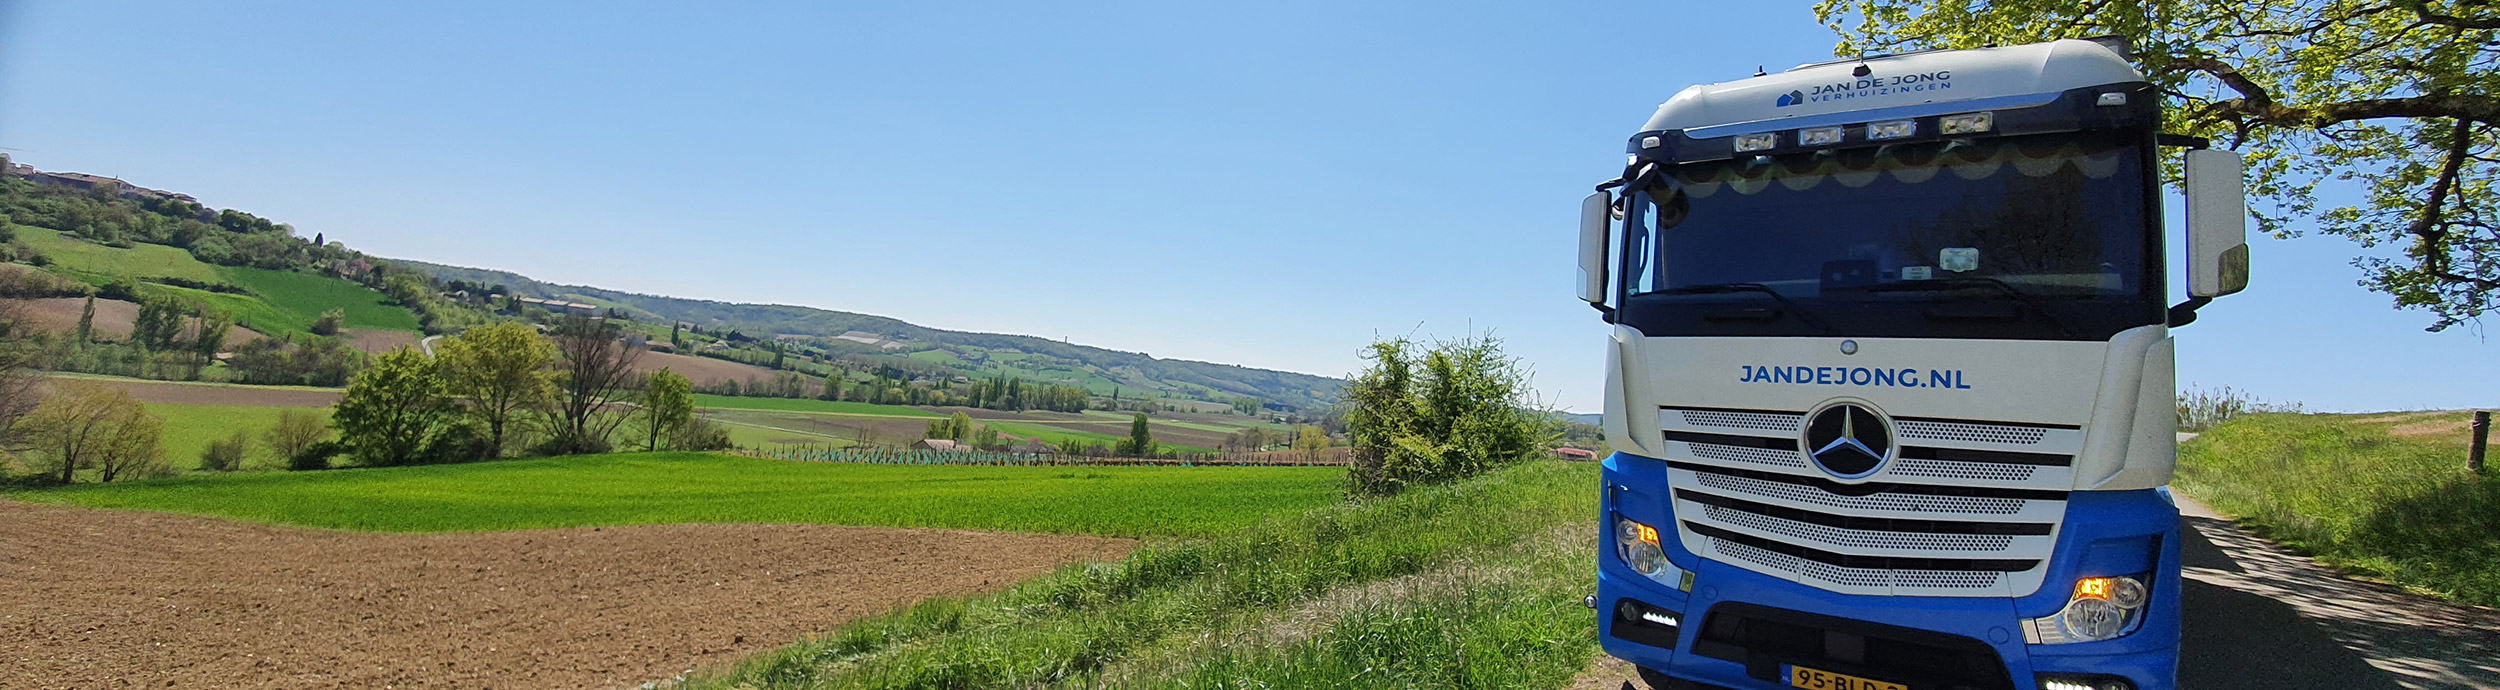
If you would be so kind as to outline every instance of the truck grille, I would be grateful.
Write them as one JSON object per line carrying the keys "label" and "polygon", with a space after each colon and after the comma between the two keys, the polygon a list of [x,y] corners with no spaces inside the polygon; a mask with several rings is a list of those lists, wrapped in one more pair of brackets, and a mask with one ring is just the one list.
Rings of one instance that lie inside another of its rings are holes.
{"label": "truck grille", "polygon": [[2036,590],[2043,577],[2071,483],[2073,457],[2081,446],[2081,428],[1968,420],[1896,419],[1894,427],[1900,454],[1862,483],[1842,484],[1808,463],[1801,447],[1801,412],[1666,407],[1661,413],[1679,537],[1688,550],[1739,567],[1828,590],[1847,593],[1940,596],[2019,596]]}

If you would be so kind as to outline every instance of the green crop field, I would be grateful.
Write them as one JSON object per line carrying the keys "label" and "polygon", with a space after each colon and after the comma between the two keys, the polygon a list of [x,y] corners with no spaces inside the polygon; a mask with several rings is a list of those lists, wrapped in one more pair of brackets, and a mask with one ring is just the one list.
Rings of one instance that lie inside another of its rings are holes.
{"label": "green crop field", "polygon": [[924,417],[942,417],[943,415],[911,407],[853,402],[827,401],[808,399],[760,398],[697,394],[695,407],[714,409],[738,409],[825,413],[855,415]]}
{"label": "green crop field", "polygon": [[396,532],[475,531],[624,524],[767,522],[979,529],[1136,536],[1219,534],[1340,500],[1342,469],[1285,467],[1174,468],[894,466],[773,461],[713,454],[659,453],[583,456],[400,468],[192,475],[170,479],[21,491],[9,496],[21,500],[189,513],[313,527]]}
{"label": "green crop field", "polygon": [[218,282],[222,279],[211,265],[198,261],[185,250],[163,245],[137,244],[130,248],[116,248],[65,236],[54,230],[30,226],[17,225],[17,236],[31,247],[52,260],[57,266],[93,283],[101,284],[115,277],[173,277],[205,282]]}
{"label": "green crop field", "polygon": [[171,286],[157,287],[188,299],[201,301],[233,315],[240,323],[265,333],[307,333],[323,311],[337,308],[345,314],[344,327],[405,331],[415,331],[420,327],[414,313],[404,307],[389,302],[379,293],[341,279],[261,269],[219,267],[219,273],[231,282],[259,293],[261,297],[218,293]]}
{"label": "green crop field", "polygon": [[391,301],[381,293],[342,279],[301,273],[244,267],[220,266],[216,271],[226,282],[246,288],[256,294],[273,309],[284,314],[291,329],[297,321],[307,330],[323,311],[337,309],[343,312],[345,328],[417,331],[421,325],[412,311]]}
{"label": "green crop field", "polygon": [[268,468],[283,465],[264,446],[259,434],[274,425],[281,412],[289,409],[304,410],[327,420],[332,412],[328,407],[291,407],[149,403],[145,407],[163,421],[161,447],[170,466],[180,472],[197,468],[201,454],[210,442],[229,438],[238,430],[247,432],[251,437],[245,463],[245,468]]}

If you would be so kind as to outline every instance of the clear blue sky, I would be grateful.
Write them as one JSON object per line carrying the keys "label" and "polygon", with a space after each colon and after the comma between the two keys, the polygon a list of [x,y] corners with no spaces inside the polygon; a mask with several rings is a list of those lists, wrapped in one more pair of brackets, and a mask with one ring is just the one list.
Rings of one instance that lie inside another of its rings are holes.
{"label": "clear blue sky", "polygon": [[[1532,365],[1549,400],[1584,412],[1599,409],[1603,326],[1569,292],[1577,199],[1620,168],[1622,141],[1677,88],[1827,57],[1833,39],[1800,3],[1455,4],[1451,3],[893,3],[831,8],[799,3],[526,3],[0,2],[0,148],[36,167],[110,175],[272,218],[379,255],[512,270],[543,280],[697,298],[797,304],[886,315],[941,328],[1031,334],[1156,355],[1337,375],[1359,367],[1358,349],[1375,335],[1451,336],[1492,329]],[[2324,238],[2258,243],[2254,284],[2181,333],[2181,382],[2233,386],[2327,410],[2500,405],[2500,351],[2466,328],[2425,335],[2427,321],[2353,285],[2350,243]]]}

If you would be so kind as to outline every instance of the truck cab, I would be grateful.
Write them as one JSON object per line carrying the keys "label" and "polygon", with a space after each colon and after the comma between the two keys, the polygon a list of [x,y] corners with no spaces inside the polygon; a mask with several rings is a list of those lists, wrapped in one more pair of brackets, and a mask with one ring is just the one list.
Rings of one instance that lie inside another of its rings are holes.
{"label": "truck cab", "polygon": [[[1682,90],[1628,139],[1628,166],[1583,203],[1579,293],[1613,329],[1607,347],[1601,535],[1596,597],[1601,644],[1659,688],[2167,690],[2175,685],[2179,631],[2179,519],[2166,488],[2176,456],[2172,329],[2247,280],[2240,159],[2161,132],[2159,97],[2116,40],[2062,40],[2039,44],[1847,59]],[[2161,173],[2171,146],[2185,146],[2188,301],[2170,305]]]}

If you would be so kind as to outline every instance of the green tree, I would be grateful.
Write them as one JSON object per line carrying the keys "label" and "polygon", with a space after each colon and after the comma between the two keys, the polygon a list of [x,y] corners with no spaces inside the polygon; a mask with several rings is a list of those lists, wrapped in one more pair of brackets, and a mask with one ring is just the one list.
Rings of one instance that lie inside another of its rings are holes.
{"label": "green tree", "polygon": [[18,433],[31,450],[35,468],[56,477],[63,485],[73,482],[79,469],[92,469],[100,482],[129,477],[145,478],[171,473],[163,461],[161,445],[162,422],[125,391],[88,381],[58,380],[53,384],[56,389],[18,423]]}
{"label": "green tree", "polygon": [[645,438],[645,451],[658,451],[666,443],[678,438],[686,427],[694,421],[694,402],[691,382],[685,377],[665,367],[649,374],[639,395],[638,406],[633,415],[636,435]]}
{"label": "green tree", "polygon": [[1515,359],[1504,354],[1499,340],[1486,336],[1439,343],[1423,352],[1405,338],[1375,342],[1366,356],[1373,364],[1353,376],[1345,388],[1346,423],[1354,454],[1348,480],[1357,493],[1380,495],[1395,493],[1411,483],[1444,481],[1468,476],[1532,456],[1557,436],[1551,414],[1532,408],[1525,375]]}
{"label": "green tree", "polygon": [[96,308],[96,296],[91,290],[85,298],[76,332],[78,345],[82,347],[93,341],[93,324]]}
{"label": "green tree", "polygon": [[192,356],[191,375],[196,378],[200,369],[208,365],[223,348],[233,325],[233,318],[224,311],[199,306],[194,309],[200,314],[190,340],[189,349]]}
{"label": "green tree", "polygon": [[152,350],[169,350],[180,340],[186,315],[182,304],[170,298],[148,295],[143,295],[139,301],[141,305],[133,322],[132,342]]}
{"label": "green tree", "polygon": [[469,413],[487,426],[489,442],[493,455],[500,457],[505,452],[508,427],[518,414],[543,403],[554,390],[549,367],[555,358],[555,347],[527,323],[504,322],[473,327],[457,336],[442,340],[438,345],[439,362],[449,393],[463,397]]}
{"label": "green tree", "polygon": [[[2500,5],[2478,0],[2112,0],[2097,3],[2055,0],[1819,0],[1816,15],[1842,35],[1837,53],[1855,55],[1929,48],[1972,48],[2105,34],[2127,37],[2161,99],[2166,132],[2209,137],[2246,155],[2259,227],[2283,239],[2312,231],[2345,237],[2365,247],[2402,247],[2400,256],[2363,255],[2352,262],[2364,272],[2363,286],[2390,295],[2398,307],[2430,311],[2433,331],[2473,319],[2500,306],[2500,131]],[[2362,193],[2353,204],[2322,200],[2317,189],[2328,183],[2354,183]]]}
{"label": "green tree", "polygon": [[311,446],[324,440],[330,432],[329,424],[311,411],[295,408],[282,409],[274,426],[262,433],[262,441],[280,459],[290,459],[298,456]]}
{"label": "green tree", "polygon": [[212,440],[202,453],[199,469],[216,472],[228,472],[240,469],[250,444],[251,438],[247,430],[238,429],[228,439]]}
{"label": "green tree", "polygon": [[607,451],[610,436],[625,417],[612,411],[611,405],[625,395],[624,385],[631,376],[642,350],[620,342],[621,328],[607,320],[568,315],[559,323],[553,334],[559,356],[555,379],[557,392],[547,412],[554,437],[548,450],[555,453],[594,453]]}
{"label": "green tree", "polygon": [[414,463],[431,440],[453,417],[455,409],[446,397],[446,386],[436,361],[411,348],[402,347],[374,358],[372,365],[353,377],[332,417],[352,455],[367,466],[393,466]]}
{"label": "green tree", "polygon": [[342,330],[344,317],[343,311],[338,309],[330,309],[321,313],[310,327],[310,333],[321,336],[331,336],[336,335]]}
{"label": "green tree", "polygon": [[1141,412],[1134,415],[1129,436],[1119,442],[1117,452],[1122,455],[1137,457],[1153,455],[1157,448],[1151,433],[1149,419],[1145,413]]}

